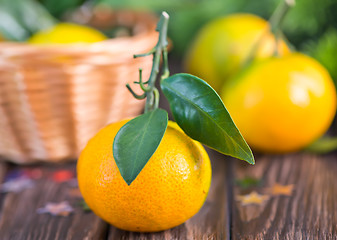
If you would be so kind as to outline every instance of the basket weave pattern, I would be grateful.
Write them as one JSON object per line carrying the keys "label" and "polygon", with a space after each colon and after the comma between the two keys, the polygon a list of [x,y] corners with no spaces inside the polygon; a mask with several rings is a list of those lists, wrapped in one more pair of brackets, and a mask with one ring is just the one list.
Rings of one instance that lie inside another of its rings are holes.
{"label": "basket weave pattern", "polygon": [[117,38],[93,44],[88,44],[68,46],[37,46],[15,43],[0,43],[0,155],[7,160],[22,164],[44,161],[53,162],[63,160],[75,159],[88,141],[97,131],[108,123],[138,115],[143,109],[144,101],[134,99],[124,85],[129,82],[137,92],[137,86],[131,82],[138,80],[138,68],[143,68],[143,78],[145,79],[149,76],[152,58],[148,57],[134,59],[133,54],[146,52],[153,48],[156,42],[155,21],[147,23],[142,31],[134,36]]}

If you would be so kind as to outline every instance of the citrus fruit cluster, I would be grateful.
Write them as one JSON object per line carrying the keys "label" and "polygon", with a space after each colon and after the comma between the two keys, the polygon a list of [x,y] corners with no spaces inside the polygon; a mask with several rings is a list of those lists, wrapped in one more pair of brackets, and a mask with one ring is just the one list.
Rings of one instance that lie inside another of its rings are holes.
{"label": "citrus fruit cluster", "polygon": [[324,134],[330,126],[336,111],[336,91],[332,80],[327,71],[315,60],[301,53],[291,52],[282,39],[277,39],[272,33],[268,22],[256,16],[249,14],[234,14],[213,21],[204,27],[197,36],[186,58],[186,68],[188,72],[202,77],[217,90],[238,127],[248,143],[254,148],[263,152],[284,153],[298,150],[303,148]]}

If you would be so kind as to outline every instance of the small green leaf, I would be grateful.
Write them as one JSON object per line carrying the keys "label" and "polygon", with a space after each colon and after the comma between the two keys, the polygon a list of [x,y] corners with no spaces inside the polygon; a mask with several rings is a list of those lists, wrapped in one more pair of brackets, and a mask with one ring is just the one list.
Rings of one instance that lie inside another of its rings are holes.
{"label": "small green leaf", "polygon": [[247,189],[251,187],[257,187],[261,185],[262,185],[262,179],[254,178],[256,177],[251,177],[247,176],[247,177],[240,179],[236,179],[235,183],[239,186],[244,189]]}
{"label": "small green leaf", "polygon": [[84,212],[91,212],[91,209],[90,208],[84,200],[81,200],[78,204],[82,209]]}
{"label": "small green leaf", "polygon": [[128,185],[132,183],[144,167],[156,150],[160,143],[166,130],[168,122],[168,115],[166,111],[161,109],[156,109],[132,119],[123,126],[116,135],[113,144],[113,155],[120,172],[123,178]]}
{"label": "small green leaf", "polygon": [[177,74],[162,80],[161,85],[162,90],[168,99],[174,117],[179,126],[192,138],[224,154],[246,161],[251,164],[255,163],[253,155],[250,149],[232,120],[228,112],[220,98],[214,90],[204,81],[190,74]]}
{"label": "small green leaf", "polygon": [[323,136],[323,137],[319,139],[312,143],[304,149],[306,151],[311,153],[324,154],[334,151],[337,149],[337,137],[333,137]]}

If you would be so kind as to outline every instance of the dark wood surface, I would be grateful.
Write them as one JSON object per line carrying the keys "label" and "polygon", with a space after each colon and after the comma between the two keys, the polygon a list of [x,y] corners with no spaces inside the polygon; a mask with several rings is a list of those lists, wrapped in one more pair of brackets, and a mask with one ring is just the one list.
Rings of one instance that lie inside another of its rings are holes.
{"label": "dark wood surface", "polygon": [[[39,239],[43,240],[48,239],[105,239],[108,227],[108,225],[92,213],[86,213],[79,205],[80,199],[73,197],[70,193],[74,188],[69,186],[68,182],[60,183],[53,181],[50,177],[55,172],[61,169],[71,170],[75,171],[75,164],[64,164],[66,165],[38,167],[42,170],[42,178],[34,181],[35,185],[31,188],[18,193],[2,193],[2,203],[0,225],[0,239]],[[42,207],[48,202],[61,202],[68,201],[75,209],[74,213],[67,217],[59,216],[52,216],[48,214],[37,214],[37,209]],[[17,169],[10,169],[11,173]],[[27,169],[33,169],[37,167],[28,168]]]}
{"label": "dark wood surface", "polygon": [[[75,164],[48,165],[25,167],[16,166],[0,163],[0,179],[4,182],[5,175],[19,169],[42,169],[42,178],[36,180],[33,188],[24,190],[18,193],[0,193],[0,239],[11,239],[15,240],[26,239],[114,239],[320,239],[337,239],[337,154],[318,156],[302,153],[280,156],[256,156],[256,166],[250,166],[240,161],[228,158],[213,151],[209,151],[212,162],[213,175],[211,188],[208,198],[199,213],[185,223],[175,228],[160,233],[134,233],[120,230],[109,225],[90,212],[85,212],[79,204],[81,198],[72,192],[77,189],[64,182],[59,184],[51,179],[53,173],[62,169],[70,170],[75,172]],[[293,190],[290,196],[283,195],[275,196],[271,195],[262,205],[252,204],[244,206],[239,200],[239,196],[245,195],[253,191],[263,194],[267,194],[270,188],[277,183],[283,185],[293,185]],[[72,214],[66,217],[46,214],[37,214],[36,210],[49,202],[58,202],[68,200],[75,210]],[[248,177],[252,177],[261,180],[260,184],[246,188],[236,184],[236,180]]]}
{"label": "dark wood surface", "polygon": [[[293,185],[293,190],[291,196],[279,195],[281,196],[273,196],[261,206],[241,206],[238,201],[233,202],[232,207],[232,235],[233,239],[337,239],[337,160],[336,155],[322,156],[317,156],[305,154],[296,154],[284,156],[266,156],[258,158],[255,166],[245,166],[236,162],[234,169],[235,175],[239,178],[250,176],[262,179],[262,184],[253,190],[263,193],[274,184]],[[242,190],[239,186],[234,189],[233,196],[239,195]]]}

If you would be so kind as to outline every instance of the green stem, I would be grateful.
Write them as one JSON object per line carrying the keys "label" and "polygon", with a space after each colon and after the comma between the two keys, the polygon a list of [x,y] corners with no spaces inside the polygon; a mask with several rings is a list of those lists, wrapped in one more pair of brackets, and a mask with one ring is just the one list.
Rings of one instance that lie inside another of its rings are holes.
{"label": "green stem", "polygon": [[[136,83],[141,85],[140,86],[144,93],[143,95],[139,95],[135,94],[133,90],[128,86],[129,91],[138,99],[142,98],[145,94],[146,98],[145,113],[154,109],[158,108],[159,100],[159,91],[156,89],[155,84],[160,69],[159,68],[161,60],[161,56],[163,55],[163,73],[160,79],[167,78],[169,75],[168,61],[167,54],[167,44],[168,46],[167,37],[167,32],[168,26],[169,16],[166,12],[162,12],[161,16],[156,29],[159,33],[158,41],[155,47],[151,51],[147,53],[134,55],[134,57],[142,57],[147,56],[153,54],[153,60],[151,72],[148,81],[144,83],[142,79],[142,69],[139,70],[139,82]],[[144,85],[147,84],[147,86]]]}
{"label": "green stem", "polygon": [[139,95],[133,91],[129,84],[126,84],[126,86],[133,96],[137,99],[143,99],[147,96],[146,95],[144,92],[142,95]]}
{"label": "green stem", "polygon": [[[275,51],[275,55],[278,55],[278,42],[282,35],[282,34],[280,30],[280,26],[285,16],[290,8],[295,4],[295,0],[281,0],[280,4],[277,7],[273,13],[269,20],[270,27],[270,31],[275,35],[276,42]],[[262,41],[269,32],[269,29],[265,29],[267,30],[261,34],[257,40],[253,45],[245,59],[242,64],[242,68],[245,68],[251,64],[254,59]]]}
{"label": "green stem", "polygon": [[285,0],[281,0],[280,4],[278,5],[276,9],[273,13],[269,20],[270,25],[271,29],[271,32],[277,35],[280,28],[280,26],[290,8],[295,4],[295,1]]}
{"label": "green stem", "polygon": [[276,9],[273,13],[269,20],[270,27],[270,31],[274,34],[276,46],[275,45],[274,55],[276,56],[280,56],[279,49],[278,47],[280,39],[282,39],[282,32],[280,29],[280,27],[286,15],[292,6],[293,7],[295,4],[295,0],[281,0],[280,4],[278,5]]}
{"label": "green stem", "polygon": [[154,53],[155,51],[155,49],[152,49],[152,50],[146,53],[140,54],[134,54],[133,57],[135,58],[148,56]]}

